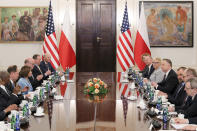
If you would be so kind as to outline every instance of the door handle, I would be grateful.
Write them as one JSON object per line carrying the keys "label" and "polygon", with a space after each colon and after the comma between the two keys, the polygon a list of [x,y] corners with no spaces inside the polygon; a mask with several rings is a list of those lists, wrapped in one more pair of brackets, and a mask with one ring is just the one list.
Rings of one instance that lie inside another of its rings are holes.
{"label": "door handle", "polygon": [[102,40],[102,38],[97,36],[97,43],[101,41],[99,40]]}

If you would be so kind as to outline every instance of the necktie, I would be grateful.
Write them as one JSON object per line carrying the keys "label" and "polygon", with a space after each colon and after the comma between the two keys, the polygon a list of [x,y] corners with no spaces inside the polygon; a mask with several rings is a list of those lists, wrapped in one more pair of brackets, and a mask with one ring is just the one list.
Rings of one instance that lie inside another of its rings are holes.
{"label": "necktie", "polygon": [[37,66],[37,67],[41,73],[42,75],[42,72],[39,66]]}
{"label": "necktie", "polygon": [[166,78],[166,74],[165,73],[163,80],[164,82]]}
{"label": "necktie", "polygon": [[49,66],[47,62],[45,65],[46,65],[47,70],[49,70]]}
{"label": "necktie", "polygon": [[11,82],[13,90],[15,87],[14,83]]}
{"label": "necktie", "polygon": [[149,65],[148,67],[148,76],[150,72],[150,70]]}
{"label": "necktie", "polygon": [[33,75],[31,76],[34,81],[34,76]]}
{"label": "necktie", "polygon": [[176,99],[181,89],[183,88],[184,84],[185,83],[182,83],[176,93],[175,98]]}
{"label": "necktie", "polygon": [[11,95],[10,89],[9,91],[5,86],[6,93],[9,95]]}
{"label": "necktie", "polygon": [[190,105],[192,101],[192,97],[188,96],[187,96],[184,103],[183,102],[183,106],[189,106]]}
{"label": "necktie", "polygon": [[6,94],[10,95],[10,94],[7,89],[7,88],[2,86],[2,88],[0,85],[0,89],[1,87],[6,93]]}

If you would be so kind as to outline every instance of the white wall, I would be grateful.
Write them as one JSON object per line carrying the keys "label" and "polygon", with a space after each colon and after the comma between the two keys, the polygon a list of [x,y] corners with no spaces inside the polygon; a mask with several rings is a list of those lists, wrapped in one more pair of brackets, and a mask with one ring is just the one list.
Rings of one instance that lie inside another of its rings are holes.
{"label": "white wall", "polygon": [[[37,53],[41,54],[42,48],[42,43],[17,43],[11,44],[5,43],[1,43],[0,46],[0,69],[6,69],[8,65],[17,64],[18,66],[22,66],[25,58],[30,57],[34,54]],[[175,68],[179,66],[188,66],[192,67],[197,68],[197,50],[196,41],[197,41],[196,37],[197,29],[195,25],[194,23],[194,46],[193,48],[151,48],[151,50],[153,57],[169,58],[172,59]],[[67,0],[52,0],[52,6],[53,6],[55,26],[58,40],[59,41],[61,25],[63,23],[64,9]],[[0,0],[0,6],[9,7],[15,6],[21,7],[26,6],[24,7],[29,7],[44,6],[48,7],[49,3],[49,0]],[[135,35],[137,27],[138,15],[138,0],[127,0],[128,4],[129,20],[131,24],[132,38],[134,44],[135,39]],[[73,38],[76,44],[76,0],[68,0],[70,4],[70,8],[71,20],[73,32]],[[124,0],[117,0],[117,38],[118,40],[118,36],[120,27],[122,21],[122,17],[124,9]],[[195,24],[195,22],[197,18],[197,14],[195,13],[197,8],[197,0],[194,0],[194,22]],[[120,65],[118,63],[117,66],[117,71],[121,71]],[[75,72],[75,67],[73,69]]]}

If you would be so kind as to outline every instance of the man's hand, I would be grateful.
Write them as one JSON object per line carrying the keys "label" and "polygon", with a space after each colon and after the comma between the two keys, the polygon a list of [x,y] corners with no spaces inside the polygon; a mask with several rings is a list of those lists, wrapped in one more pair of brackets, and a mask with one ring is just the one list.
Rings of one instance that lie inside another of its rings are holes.
{"label": "man's hand", "polygon": [[32,96],[30,94],[26,94],[25,97],[26,98],[30,98]]}
{"label": "man's hand", "polygon": [[43,75],[38,75],[36,79],[39,81],[43,78]]}
{"label": "man's hand", "polygon": [[17,86],[13,89],[13,93],[17,95],[21,90],[21,87],[19,85],[15,85]]}
{"label": "man's hand", "polygon": [[51,75],[51,71],[49,70],[44,74],[47,76]]}
{"label": "man's hand", "polygon": [[167,94],[161,91],[159,91],[158,96],[165,96],[166,99],[168,96]]}
{"label": "man's hand", "polygon": [[157,87],[159,85],[155,82],[153,82],[150,84],[154,87]]}
{"label": "man's hand", "polygon": [[16,104],[13,104],[9,106],[3,111],[6,113],[11,111],[12,110],[17,110],[18,108]]}
{"label": "man's hand", "polygon": [[168,111],[170,112],[174,112],[175,110],[175,108],[170,106],[169,108],[168,106]]}
{"label": "man's hand", "polygon": [[183,130],[188,130],[195,131],[197,128],[197,126],[195,125],[188,125],[184,127],[183,126]]}
{"label": "man's hand", "polygon": [[189,124],[188,119],[186,119],[174,118],[174,122],[177,124],[188,124],[188,122]]}

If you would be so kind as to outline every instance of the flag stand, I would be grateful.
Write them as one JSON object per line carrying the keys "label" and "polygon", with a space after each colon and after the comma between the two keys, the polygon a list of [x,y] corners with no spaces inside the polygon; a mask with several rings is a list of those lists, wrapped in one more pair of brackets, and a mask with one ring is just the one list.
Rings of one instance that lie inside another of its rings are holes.
{"label": "flag stand", "polygon": [[94,105],[95,109],[94,116],[94,131],[96,131],[96,121],[97,109],[97,102],[95,102]]}

